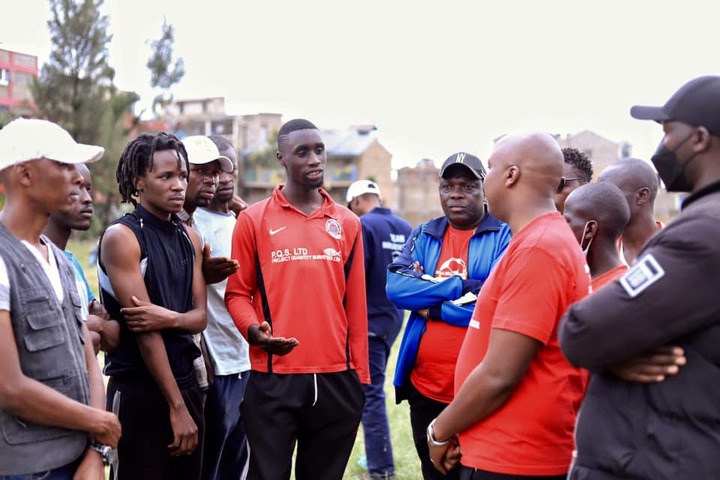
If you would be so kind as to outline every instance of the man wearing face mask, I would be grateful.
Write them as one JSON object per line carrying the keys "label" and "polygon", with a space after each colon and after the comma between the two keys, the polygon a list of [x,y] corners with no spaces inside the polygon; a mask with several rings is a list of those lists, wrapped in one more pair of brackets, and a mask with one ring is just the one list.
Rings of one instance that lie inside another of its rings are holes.
{"label": "man wearing face mask", "polygon": [[627,270],[627,266],[622,262],[617,247],[617,242],[622,234],[630,216],[630,210],[620,189],[609,183],[596,183],[585,185],[571,192],[565,202],[564,216],[576,237],[585,255],[591,274],[593,291],[597,291],[603,286],[622,275]]}
{"label": "man wearing face mask", "polygon": [[[621,279],[569,308],[560,327],[559,338],[565,354],[571,362],[592,371],[593,379],[578,419],[576,435],[578,457],[570,476],[572,480],[633,478],[640,479],[720,479],[720,434],[715,426],[720,420],[720,355],[717,348],[720,337],[720,298],[717,292],[717,273],[720,267],[720,131],[720,76],[704,76],[688,82],[661,107],[633,107],[631,114],[636,118],[662,122],[664,136],[652,161],[669,191],[687,191],[691,194],[684,200],[680,216],[652,238],[639,253],[637,261]],[[684,355],[677,358],[677,374],[670,376],[659,374],[655,383],[629,383],[609,373],[611,366],[665,345],[677,345]]]}

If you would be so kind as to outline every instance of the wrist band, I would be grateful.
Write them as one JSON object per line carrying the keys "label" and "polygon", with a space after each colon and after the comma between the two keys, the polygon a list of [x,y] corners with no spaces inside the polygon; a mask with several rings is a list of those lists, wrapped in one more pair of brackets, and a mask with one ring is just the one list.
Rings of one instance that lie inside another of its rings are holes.
{"label": "wrist band", "polygon": [[429,446],[436,447],[440,447],[445,446],[449,443],[449,439],[444,441],[437,441],[435,438],[433,426],[436,420],[437,419],[433,419],[430,423],[427,428],[427,441]]}

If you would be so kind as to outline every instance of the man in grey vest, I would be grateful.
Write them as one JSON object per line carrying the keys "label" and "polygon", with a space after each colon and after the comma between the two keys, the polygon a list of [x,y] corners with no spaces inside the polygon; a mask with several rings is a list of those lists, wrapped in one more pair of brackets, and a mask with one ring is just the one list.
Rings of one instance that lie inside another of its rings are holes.
{"label": "man in grey vest", "polygon": [[0,478],[89,479],[103,479],[107,450],[117,445],[121,430],[117,416],[104,410],[104,386],[87,327],[82,320],[81,305],[72,267],[60,250],[41,234],[51,213],[69,212],[77,200],[82,179],[74,164],[98,160],[104,153],[103,147],[78,144],[59,126],[48,121],[17,119],[0,130],[0,180],[4,186],[6,199],[0,215]]}

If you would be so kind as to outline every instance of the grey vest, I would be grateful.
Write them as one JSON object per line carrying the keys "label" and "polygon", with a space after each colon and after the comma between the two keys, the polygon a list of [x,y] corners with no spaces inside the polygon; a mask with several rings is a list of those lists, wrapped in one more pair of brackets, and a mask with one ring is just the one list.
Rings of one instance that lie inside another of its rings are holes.
{"label": "grey vest", "polygon": [[[62,252],[48,240],[44,239],[53,252],[58,264],[65,301],[60,304],[48,279],[36,257],[0,223],[0,254],[6,266],[10,284],[10,315],[21,367],[24,375],[40,382],[81,403],[89,404],[89,389],[82,334],[81,300],[76,290],[74,271]],[[0,475],[15,475],[41,472],[71,463],[84,452],[88,441],[88,433],[30,423],[0,408]]]}

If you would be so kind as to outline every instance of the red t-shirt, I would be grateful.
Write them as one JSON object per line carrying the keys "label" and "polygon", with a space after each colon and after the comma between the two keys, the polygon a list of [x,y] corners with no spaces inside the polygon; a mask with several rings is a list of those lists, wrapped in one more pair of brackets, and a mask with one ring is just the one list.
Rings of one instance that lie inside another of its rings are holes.
{"label": "red t-shirt", "polygon": [[[454,375],[457,357],[463,342],[467,328],[450,325],[441,321],[429,320],[427,324],[426,331],[421,340],[415,364],[410,376],[410,380],[417,390],[425,396],[439,402],[450,403],[454,397]],[[448,226],[444,235],[442,247],[434,276],[441,279],[457,275],[464,279],[468,278],[467,268],[469,244],[475,230],[458,230]]]}
{"label": "red t-shirt", "polygon": [[597,277],[592,280],[592,289],[593,293],[597,291],[601,288],[610,283],[614,280],[622,276],[628,269],[628,265],[620,265],[608,271]]}
{"label": "red t-shirt", "polygon": [[494,329],[510,330],[535,339],[543,344],[529,365],[528,369],[508,401],[498,410],[460,434],[463,465],[501,474],[537,476],[563,474],[568,471],[574,446],[573,435],[575,421],[587,380],[586,374],[570,365],[562,354],[557,338],[557,328],[561,317],[569,305],[585,297],[590,291],[589,270],[575,237],[561,214],[553,212],[538,216],[513,237],[504,256],[483,286],[457,362],[455,382],[457,392],[471,372],[483,361]]}

